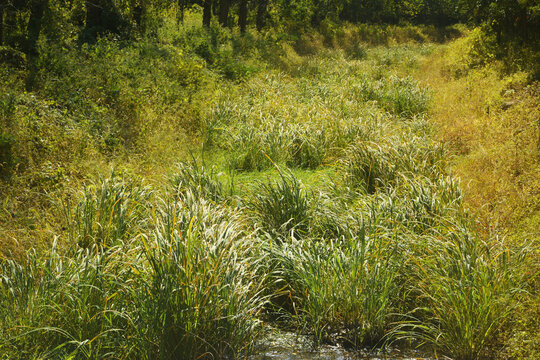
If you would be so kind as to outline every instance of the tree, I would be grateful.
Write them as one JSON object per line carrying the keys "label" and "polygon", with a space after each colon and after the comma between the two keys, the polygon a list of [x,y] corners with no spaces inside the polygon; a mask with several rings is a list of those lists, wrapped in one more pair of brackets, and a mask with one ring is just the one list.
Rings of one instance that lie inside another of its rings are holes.
{"label": "tree", "polygon": [[42,27],[43,23],[43,15],[45,10],[47,6],[48,0],[31,0],[30,14],[29,19],[27,27],[27,38],[26,43],[24,49],[26,53],[33,56],[37,54],[37,44]]}
{"label": "tree", "polygon": [[0,45],[1,47],[4,43],[4,16],[5,10],[6,0],[0,0]]}
{"label": "tree", "polygon": [[238,21],[241,33],[245,33],[247,25],[248,4],[248,0],[240,0],[238,14]]}
{"label": "tree", "polygon": [[257,0],[257,8],[256,25],[257,29],[259,32],[263,29],[265,25],[265,21],[267,14],[267,8],[268,0]]}
{"label": "tree", "polygon": [[212,12],[213,0],[203,0],[203,26],[209,27],[211,22]]}
{"label": "tree", "polygon": [[499,44],[504,41],[518,38],[522,41],[530,40],[535,38],[540,30],[540,5],[537,0],[476,0],[463,5],[473,6],[472,16],[472,20],[478,23],[486,23],[491,30],[495,32]]}
{"label": "tree", "polygon": [[[116,5],[116,2],[112,0],[85,0],[86,12],[86,18],[85,27],[82,32],[81,39],[84,42],[92,42],[96,40],[98,36],[107,33],[112,33],[120,35],[124,35],[128,33],[129,25],[120,10]],[[145,9],[145,5],[142,0],[138,0],[133,7],[136,9],[134,16],[135,18],[140,17],[138,21],[141,21]],[[136,15],[138,11],[140,15]]]}
{"label": "tree", "polygon": [[184,12],[186,5],[186,0],[177,0],[178,12],[177,18],[177,22],[179,23],[183,22],[184,18]]}
{"label": "tree", "polygon": [[220,0],[219,13],[219,21],[220,25],[224,27],[228,26],[228,20],[229,12],[231,4],[231,0]]}

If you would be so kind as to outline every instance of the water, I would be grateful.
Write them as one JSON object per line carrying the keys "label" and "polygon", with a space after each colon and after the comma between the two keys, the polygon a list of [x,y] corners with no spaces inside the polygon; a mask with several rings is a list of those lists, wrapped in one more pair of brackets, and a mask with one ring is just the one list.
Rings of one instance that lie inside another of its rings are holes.
{"label": "water", "polygon": [[249,360],[350,360],[435,360],[415,350],[401,351],[398,349],[392,349],[383,353],[376,353],[366,350],[358,352],[350,352],[338,346],[333,346],[325,345],[315,349],[307,337],[300,336],[295,334],[282,334],[273,336],[264,341],[260,346],[259,354],[250,357]]}

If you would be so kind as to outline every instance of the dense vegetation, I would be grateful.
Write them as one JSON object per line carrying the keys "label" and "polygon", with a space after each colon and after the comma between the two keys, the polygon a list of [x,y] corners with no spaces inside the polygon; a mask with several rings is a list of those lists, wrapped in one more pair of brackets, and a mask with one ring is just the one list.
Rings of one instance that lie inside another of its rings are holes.
{"label": "dense vegetation", "polygon": [[315,344],[332,343],[351,348],[420,347],[426,352],[455,359],[538,358],[538,246],[540,222],[539,111],[538,5],[533,1],[353,1],[339,0],[255,1],[77,0],[73,1],[15,0],[0,3],[0,359],[197,359],[242,358],[257,352],[259,341],[271,330],[309,334]]}

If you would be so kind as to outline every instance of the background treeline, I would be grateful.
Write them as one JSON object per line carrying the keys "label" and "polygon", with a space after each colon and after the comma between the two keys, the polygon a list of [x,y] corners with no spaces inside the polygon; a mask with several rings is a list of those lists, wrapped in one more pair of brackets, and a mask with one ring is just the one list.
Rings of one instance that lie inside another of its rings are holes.
{"label": "background treeline", "polygon": [[536,41],[540,23],[540,3],[535,0],[323,0],[109,0],[0,0],[0,45],[6,45],[30,53],[35,52],[40,32],[50,41],[77,35],[79,42],[93,42],[100,34],[111,33],[127,37],[151,33],[159,23],[163,12],[175,12],[179,22],[183,21],[185,12],[191,10],[203,12],[202,23],[209,26],[213,20],[224,26],[238,26],[242,32],[249,26],[256,26],[259,31],[269,27],[283,27],[287,30],[300,30],[311,27],[318,27],[325,23],[341,21],[396,24],[403,22],[430,24],[441,26],[459,22],[466,22],[485,25],[496,34],[499,41],[517,37],[522,41]]}

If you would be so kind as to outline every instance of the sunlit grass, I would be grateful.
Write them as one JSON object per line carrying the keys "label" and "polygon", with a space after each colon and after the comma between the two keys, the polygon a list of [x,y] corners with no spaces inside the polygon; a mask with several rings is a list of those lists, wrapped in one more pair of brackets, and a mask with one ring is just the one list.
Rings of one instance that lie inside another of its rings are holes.
{"label": "sunlit grass", "polygon": [[[44,253],[31,251],[13,258],[2,248],[0,262],[0,349],[0,357],[18,358],[147,359],[191,359],[246,358],[264,333],[264,321],[311,336],[316,344],[330,343],[360,349],[385,346],[393,341],[407,339],[410,346],[422,344],[442,355],[463,360],[485,359],[498,350],[499,331],[516,317],[516,310],[527,298],[524,275],[535,248],[524,247],[521,252],[476,232],[477,226],[467,207],[467,187],[450,171],[451,152],[457,145],[466,154],[480,134],[458,131],[472,128],[456,105],[444,110],[444,96],[409,76],[436,46],[423,43],[432,35],[414,28],[355,26],[326,40],[334,46],[326,49],[320,33],[288,41],[276,39],[276,34],[242,36],[225,29],[179,28],[170,20],[158,31],[159,44],[147,40],[127,45],[105,37],[93,47],[84,47],[60,59],[51,48],[42,59],[53,69],[42,77],[43,90],[34,97],[27,94],[9,95],[2,84],[1,114],[17,124],[0,130],[14,134],[16,142],[2,138],[9,148],[9,176],[33,190],[2,204],[1,222],[17,219],[55,244]],[[123,174],[88,181],[82,164],[72,164],[81,158],[120,166]],[[436,140],[432,117],[457,124],[442,143]],[[18,211],[39,193],[32,217],[41,221],[21,220]],[[17,152],[26,168],[15,169],[11,157]],[[518,162],[512,170],[535,174],[529,167]],[[507,144],[500,150],[509,155],[514,148]],[[16,228],[8,233],[14,240],[19,233]],[[484,111],[472,103],[476,116]],[[531,141],[518,142],[530,150]]]}

